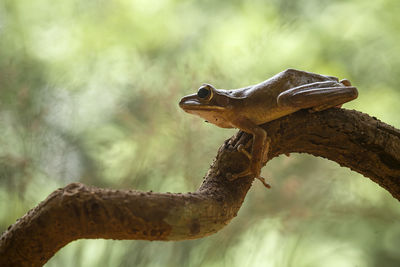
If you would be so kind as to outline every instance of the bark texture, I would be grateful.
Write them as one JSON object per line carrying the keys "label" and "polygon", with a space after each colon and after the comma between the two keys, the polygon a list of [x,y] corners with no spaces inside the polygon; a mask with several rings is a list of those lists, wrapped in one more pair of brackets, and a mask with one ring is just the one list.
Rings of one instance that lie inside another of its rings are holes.
{"label": "bark texture", "polygon": [[[229,223],[236,215],[242,204],[254,178],[248,177],[229,182],[226,178],[231,173],[236,173],[246,168],[248,161],[246,157],[232,148],[238,142],[246,144],[252,136],[239,131],[235,136],[225,142],[221,147],[201,186],[196,192],[183,194],[142,192],[130,190],[114,190],[91,187],[78,183],[68,185],[53,192],[50,196],[8,228],[2,235],[0,241],[0,266],[40,266],[47,262],[58,250],[73,240],[87,238],[161,240],[180,240],[200,238],[216,232]],[[360,112],[341,109],[331,109],[322,112],[312,113],[301,111],[264,125],[271,142],[267,161],[281,154],[299,152],[327,158],[364,175],[385,189],[395,198],[400,200],[400,131],[378,120]]]}

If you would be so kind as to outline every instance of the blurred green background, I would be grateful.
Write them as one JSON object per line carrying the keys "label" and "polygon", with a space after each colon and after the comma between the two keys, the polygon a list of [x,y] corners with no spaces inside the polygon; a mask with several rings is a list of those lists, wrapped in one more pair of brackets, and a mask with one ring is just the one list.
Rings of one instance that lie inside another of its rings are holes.
{"label": "blurred green background", "polygon": [[[349,79],[359,88],[359,98],[343,107],[364,112],[396,127],[400,128],[400,4],[399,0],[353,1],[313,0],[227,1],[195,0],[79,0],[61,1],[39,0],[1,0],[0,8],[0,232],[58,188],[77,181],[101,187],[152,190],[158,192],[186,192],[196,190],[222,142],[237,131],[218,128],[180,110],[177,104],[182,96],[193,92],[206,81],[220,88],[237,88],[260,82],[287,68],[295,68]],[[267,190],[258,182],[254,183],[237,217],[222,231],[205,239],[179,242],[81,240],[71,243],[57,253],[45,266],[360,266],[400,266],[400,204],[388,193],[369,180],[333,162],[310,156],[293,154],[273,159],[263,170],[263,175],[269,179],[273,189]]]}

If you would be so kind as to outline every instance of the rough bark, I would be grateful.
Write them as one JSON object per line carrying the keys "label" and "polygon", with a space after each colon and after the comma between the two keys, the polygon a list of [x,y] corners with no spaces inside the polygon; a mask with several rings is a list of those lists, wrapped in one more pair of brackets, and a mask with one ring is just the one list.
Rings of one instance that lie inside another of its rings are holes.
{"label": "rough bark", "polygon": [[[45,200],[12,225],[2,234],[0,242],[0,266],[40,266],[47,262],[58,250],[73,240],[85,238],[163,240],[179,240],[200,238],[216,232],[229,223],[236,215],[253,181],[253,177],[243,178],[230,182],[226,179],[227,175],[241,171],[247,166],[248,161],[246,157],[232,148],[238,142],[245,144],[252,137],[240,131],[222,145],[200,188],[195,193],[179,194],[142,192],[130,190],[114,190],[97,188],[75,183],[55,191]],[[400,200],[400,131],[365,114],[359,112],[340,109],[331,109],[322,112],[312,113],[301,111],[264,125],[271,142],[267,161],[281,154],[299,152],[327,158],[366,176],[388,191],[395,198]]]}

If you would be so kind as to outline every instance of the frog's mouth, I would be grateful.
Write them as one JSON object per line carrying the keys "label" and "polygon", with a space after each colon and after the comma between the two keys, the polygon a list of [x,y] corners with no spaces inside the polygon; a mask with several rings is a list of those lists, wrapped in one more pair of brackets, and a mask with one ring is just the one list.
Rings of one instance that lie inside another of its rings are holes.
{"label": "frog's mouth", "polygon": [[215,110],[220,110],[225,109],[222,107],[207,103],[204,103],[204,101],[200,101],[197,97],[196,95],[190,95],[190,96],[183,97],[179,103],[179,105],[182,109],[186,111],[195,110],[201,110],[205,111],[210,110],[210,111]]}

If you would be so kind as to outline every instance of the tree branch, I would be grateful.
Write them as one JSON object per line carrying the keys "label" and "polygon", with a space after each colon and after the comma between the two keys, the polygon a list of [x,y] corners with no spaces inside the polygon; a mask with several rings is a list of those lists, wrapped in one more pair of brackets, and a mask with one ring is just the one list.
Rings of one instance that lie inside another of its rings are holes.
{"label": "tree branch", "polygon": [[[200,238],[216,232],[226,225],[236,216],[253,181],[253,177],[243,178],[230,182],[225,178],[230,173],[236,173],[246,168],[248,163],[247,157],[232,148],[239,142],[245,144],[252,136],[239,131],[236,135],[222,145],[200,188],[195,193],[181,194],[172,194],[119,190],[102,189],[74,183],[55,191],[45,200],[17,221],[2,234],[0,242],[0,266],[40,266],[47,262],[58,250],[73,240],[87,238],[161,240],[180,240]],[[267,161],[279,155],[293,152],[308,153],[330,159],[368,177],[391,193],[393,197],[400,200],[400,131],[378,120],[360,112],[341,109],[332,109],[321,112],[313,113],[301,111],[269,123],[263,126],[267,132],[271,142]]]}

